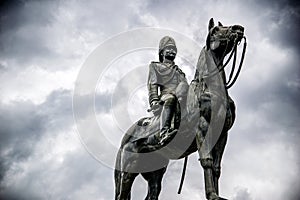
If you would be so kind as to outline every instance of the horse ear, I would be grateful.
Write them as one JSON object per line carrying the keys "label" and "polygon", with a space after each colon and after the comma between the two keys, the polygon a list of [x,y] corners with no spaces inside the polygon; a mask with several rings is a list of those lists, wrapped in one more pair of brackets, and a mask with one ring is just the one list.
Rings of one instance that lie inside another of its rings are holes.
{"label": "horse ear", "polygon": [[218,26],[223,26],[223,25],[219,20],[218,22]]}
{"label": "horse ear", "polygon": [[214,19],[212,17],[209,21],[208,30],[212,29],[215,25],[214,24]]}

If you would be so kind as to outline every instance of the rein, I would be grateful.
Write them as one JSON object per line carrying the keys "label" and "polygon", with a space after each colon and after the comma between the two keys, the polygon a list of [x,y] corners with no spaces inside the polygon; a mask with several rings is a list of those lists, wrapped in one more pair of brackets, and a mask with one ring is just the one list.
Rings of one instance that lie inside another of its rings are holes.
{"label": "rein", "polygon": [[[209,78],[214,76],[224,69],[227,65],[231,59],[234,52],[233,49],[230,54],[230,55],[224,65],[222,65],[222,59],[223,60],[225,58],[227,49],[228,47],[228,40],[226,40],[226,47],[224,51],[221,59],[220,59],[221,61],[217,64],[216,68],[212,71],[204,75],[203,76],[202,78],[204,79]],[[236,40],[235,39],[234,48],[237,44]],[[220,68],[219,68],[221,65],[223,66]]]}
{"label": "rein", "polygon": [[235,68],[236,58],[237,47],[235,45],[235,57],[233,63],[233,64],[230,75],[228,82],[226,82],[225,88],[228,89],[232,87],[236,81],[240,73],[243,63],[245,56],[247,44],[246,38],[245,36],[243,37],[244,41],[243,50],[240,63],[239,66],[239,67],[233,80],[232,79],[234,72]]}
{"label": "rein", "polygon": [[187,155],[184,159],[184,162],[182,174],[179,188],[177,193],[180,194],[182,189],[183,184],[185,176],[186,169],[188,160],[188,156]]}
{"label": "rein", "polygon": [[[233,63],[228,82],[226,82],[225,87],[227,89],[228,89],[233,86],[237,79],[240,73],[244,59],[246,51],[247,41],[246,43],[246,38],[244,35],[243,40],[244,38],[244,43],[243,50],[240,63],[237,71],[235,76],[233,77],[233,73],[234,74],[237,57],[237,47],[239,44],[235,38],[234,47],[229,56],[227,60],[223,66],[222,63],[223,58],[224,60],[225,55],[224,55],[228,47],[228,40],[227,42],[225,50],[221,60],[213,71],[208,73],[208,74],[203,75],[203,77],[201,78],[205,79],[210,78],[216,75],[224,69],[227,65],[231,59],[234,54],[234,56]],[[234,79],[232,81],[232,78]]]}

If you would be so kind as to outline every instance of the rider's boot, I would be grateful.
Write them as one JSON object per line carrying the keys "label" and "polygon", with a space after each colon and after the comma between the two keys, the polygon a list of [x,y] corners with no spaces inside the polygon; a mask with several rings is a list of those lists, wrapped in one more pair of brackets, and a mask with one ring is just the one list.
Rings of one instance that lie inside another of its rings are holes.
{"label": "rider's boot", "polygon": [[158,133],[159,143],[162,144],[169,142],[169,138],[170,139],[176,134],[178,130],[176,129],[171,128],[171,124],[174,113],[175,112],[173,107],[175,107],[172,105],[165,105],[163,108],[161,115],[160,120],[161,129],[159,135]]}
{"label": "rider's boot", "polygon": [[172,116],[173,118],[174,112],[172,106],[164,106],[160,117],[160,128],[161,126],[160,132],[157,133],[148,137],[147,142],[148,145],[152,145],[156,146],[156,145],[160,146],[164,144],[177,133],[177,129],[172,129],[171,126]]}

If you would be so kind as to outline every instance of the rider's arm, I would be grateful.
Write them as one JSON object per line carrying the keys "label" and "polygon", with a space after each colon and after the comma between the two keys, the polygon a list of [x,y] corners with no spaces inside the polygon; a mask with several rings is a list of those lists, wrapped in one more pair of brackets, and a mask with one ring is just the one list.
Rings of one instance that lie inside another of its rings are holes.
{"label": "rider's arm", "polygon": [[188,84],[187,80],[185,76],[185,74],[182,70],[178,68],[179,82],[179,83],[176,89],[176,95],[179,101],[180,101],[186,97],[188,90],[189,85]]}
{"label": "rider's arm", "polygon": [[152,107],[153,104],[159,101],[158,88],[158,83],[157,85],[158,79],[157,74],[155,70],[155,64],[153,63],[152,62],[149,66],[148,86],[148,90],[149,102],[150,106]]}
{"label": "rider's arm", "polygon": [[148,85],[149,99],[149,103],[151,107],[154,103],[155,103],[159,101],[158,92],[158,85],[154,84],[150,84]]}

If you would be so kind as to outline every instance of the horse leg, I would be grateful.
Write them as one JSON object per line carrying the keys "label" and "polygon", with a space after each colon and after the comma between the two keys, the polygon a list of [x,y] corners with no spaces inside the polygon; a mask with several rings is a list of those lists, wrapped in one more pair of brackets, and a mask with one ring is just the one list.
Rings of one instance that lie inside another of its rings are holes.
{"label": "horse leg", "polygon": [[121,181],[121,171],[120,171],[116,169],[115,169],[114,173],[115,187],[115,200],[117,200],[119,195],[120,195],[121,185],[120,187]]}
{"label": "horse leg", "polygon": [[[130,166],[134,167],[138,158],[130,156],[122,149],[120,149],[117,155],[116,163],[115,168],[115,200],[130,200],[131,192],[131,188],[134,181],[138,173],[134,173],[128,172]],[[134,148],[134,145],[128,144],[123,146],[123,148],[127,148],[131,150]]]}
{"label": "horse leg", "polygon": [[146,197],[145,200],[158,200],[159,195],[161,191],[161,184],[163,176],[166,170],[166,167],[165,167],[158,170],[150,172],[142,173],[142,175],[144,178],[148,183],[148,192]]}
{"label": "horse leg", "polygon": [[[200,160],[199,158],[202,167],[204,171],[204,176],[205,188],[206,198],[209,200],[213,200],[218,199],[217,191],[216,190],[214,181],[213,170],[213,160],[212,153],[204,154],[199,149]],[[202,145],[205,145],[203,142]]]}
{"label": "horse leg", "polygon": [[199,158],[202,167],[204,171],[204,178],[205,188],[206,198],[209,200],[218,200],[220,199],[217,193],[214,182],[213,169],[213,157],[211,149],[212,149],[209,139],[205,139],[204,135],[208,133],[208,124],[207,120],[203,117],[201,115],[200,120],[199,129],[197,130],[196,137],[198,151],[200,159]]}
{"label": "horse leg", "polygon": [[120,195],[121,185],[121,178],[122,172],[120,171],[121,169],[121,158],[122,152],[123,151],[119,150],[117,156],[115,166],[114,174],[115,188],[115,200],[117,200],[119,195]]}
{"label": "horse leg", "polygon": [[227,142],[228,134],[227,132],[223,132],[221,135],[221,136],[216,144],[213,149],[213,169],[214,183],[217,195],[218,193],[219,195],[219,186],[218,184],[221,173],[221,162],[225,147]]}
{"label": "horse leg", "polygon": [[115,173],[116,175],[116,172],[119,177],[119,179],[120,180],[116,181],[116,189],[115,200],[130,200],[131,196],[131,188],[133,183],[135,179],[138,174],[136,173],[123,172],[119,171],[116,170]]}
{"label": "horse leg", "polygon": [[215,188],[213,176],[213,159],[208,157],[204,158],[200,158],[201,166],[203,167],[204,173],[205,186],[206,198],[209,200],[213,200],[218,199],[218,196]]}

